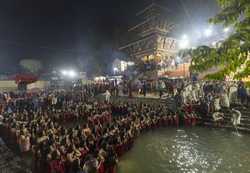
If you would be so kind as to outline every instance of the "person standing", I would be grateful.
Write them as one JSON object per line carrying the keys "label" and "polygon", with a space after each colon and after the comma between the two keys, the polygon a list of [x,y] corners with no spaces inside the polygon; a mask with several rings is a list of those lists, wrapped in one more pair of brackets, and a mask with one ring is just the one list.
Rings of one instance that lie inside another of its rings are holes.
{"label": "person standing", "polygon": [[222,88],[221,91],[220,96],[220,100],[222,108],[228,110],[230,107],[230,103],[228,93],[228,88],[226,84],[223,84],[221,88]]}
{"label": "person standing", "polygon": [[214,99],[214,111],[220,111],[221,109],[220,102],[220,98],[217,94]]}
{"label": "person standing", "polygon": [[110,103],[111,92],[110,94],[109,90],[106,90],[105,95],[105,99],[107,103]]}
{"label": "person standing", "polygon": [[146,86],[146,82],[144,80],[143,85],[143,89],[142,87],[143,90],[143,94],[145,98],[146,96],[146,91],[147,93],[146,89],[147,90]]}
{"label": "person standing", "polygon": [[163,86],[164,88],[163,83],[162,81],[158,81],[157,83],[157,87],[159,91],[159,97],[161,98],[163,94]]}
{"label": "person standing", "polygon": [[247,99],[247,91],[245,87],[243,82],[241,81],[238,86],[238,96],[242,105],[244,105],[246,103]]}
{"label": "person standing", "polygon": [[235,109],[232,109],[232,121],[234,126],[236,126],[240,124],[241,118],[242,115],[240,111]]}

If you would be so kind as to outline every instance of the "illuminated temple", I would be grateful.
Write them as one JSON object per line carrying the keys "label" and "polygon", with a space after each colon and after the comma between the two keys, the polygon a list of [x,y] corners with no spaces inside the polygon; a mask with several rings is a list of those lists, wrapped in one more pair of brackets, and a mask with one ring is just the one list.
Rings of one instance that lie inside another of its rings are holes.
{"label": "illuminated temple", "polygon": [[134,34],[137,39],[130,42],[120,48],[121,51],[125,52],[128,56],[130,61],[132,61],[135,63],[138,73],[147,79],[151,78],[151,79],[162,75],[167,68],[171,65],[173,60],[176,56],[177,50],[177,40],[169,36],[174,26],[167,20],[167,16],[166,12],[168,11],[166,8],[154,3],[153,3],[135,15],[142,20],[141,22],[129,29],[129,34]]}

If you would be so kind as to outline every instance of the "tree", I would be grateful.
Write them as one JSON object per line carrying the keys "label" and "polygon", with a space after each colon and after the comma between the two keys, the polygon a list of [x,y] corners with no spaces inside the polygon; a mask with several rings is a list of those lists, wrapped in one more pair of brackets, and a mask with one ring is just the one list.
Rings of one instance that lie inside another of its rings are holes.
{"label": "tree", "polygon": [[190,68],[191,71],[200,73],[210,69],[215,66],[218,67],[215,73],[207,75],[206,78],[217,79],[222,79],[226,77],[224,76],[229,76],[234,79],[240,79],[246,77],[250,75],[250,0],[217,0],[218,4],[221,8],[221,11],[214,17],[209,20],[210,23],[215,24],[221,24],[225,27],[230,27],[234,28],[234,32],[216,48],[212,48],[205,46],[201,46],[193,50],[189,50],[188,53],[190,53],[192,57],[192,60]]}
{"label": "tree", "polygon": [[31,73],[35,74],[39,74],[38,73],[42,68],[42,63],[40,61],[32,59],[24,59],[20,61],[20,66],[24,69]]}

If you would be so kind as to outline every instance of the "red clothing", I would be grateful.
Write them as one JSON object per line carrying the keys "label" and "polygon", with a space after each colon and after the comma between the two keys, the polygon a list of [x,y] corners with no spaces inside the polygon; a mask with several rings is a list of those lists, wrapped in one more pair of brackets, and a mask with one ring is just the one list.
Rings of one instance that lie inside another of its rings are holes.
{"label": "red clothing", "polygon": [[118,157],[122,156],[123,152],[123,148],[122,144],[120,144],[116,146],[116,152],[118,156]]}
{"label": "red clothing", "polygon": [[105,173],[105,169],[103,161],[101,161],[98,168],[98,173]]}
{"label": "red clothing", "polygon": [[168,117],[168,122],[169,120],[168,124],[170,125],[173,125],[173,121],[172,117]]}
{"label": "red clothing", "polygon": [[88,151],[84,149],[82,149],[81,151],[80,149],[81,156],[79,157],[84,158],[88,153]]}
{"label": "red clothing", "polygon": [[64,173],[65,172],[64,165],[60,160],[54,160],[50,162],[49,165],[49,173],[56,173],[54,172],[59,173]]}
{"label": "red clothing", "polygon": [[193,110],[192,107],[192,105],[187,105],[185,109],[188,114],[191,114]]}
{"label": "red clothing", "polygon": [[168,118],[166,116],[164,119],[164,126],[168,126]]}
{"label": "red clothing", "polygon": [[196,125],[197,120],[196,117],[192,117],[191,119],[193,127],[195,125]]}
{"label": "red clothing", "polygon": [[185,120],[184,124],[185,122],[185,126],[190,126],[192,121],[190,116],[188,115],[186,115],[185,118],[184,122]]}
{"label": "red clothing", "polygon": [[175,124],[178,128],[179,126],[179,116],[177,114],[175,117]]}

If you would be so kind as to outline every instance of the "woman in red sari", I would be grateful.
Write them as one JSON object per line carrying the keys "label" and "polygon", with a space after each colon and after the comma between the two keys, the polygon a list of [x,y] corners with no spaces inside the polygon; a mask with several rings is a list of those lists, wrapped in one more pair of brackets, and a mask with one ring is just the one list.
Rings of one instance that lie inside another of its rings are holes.
{"label": "woman in red sari", "polygon": [[195,126],[197,122],[197,116],[193,113],[191,115],[192,117],[191,118],[192,124],[191,122],[192,126]]}
{"label": "woman in red sari", "polygon": [[178,128],[179,126],[179,115],[176,113],[175,112],[174,118],[176,127]]}
{"label": "woman in red sari", "polygon": [[106,153],[105,151],[101,149],[98,155],[98,173],[105,173],[105,169],[104,164]]}

